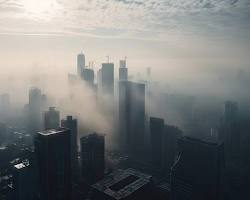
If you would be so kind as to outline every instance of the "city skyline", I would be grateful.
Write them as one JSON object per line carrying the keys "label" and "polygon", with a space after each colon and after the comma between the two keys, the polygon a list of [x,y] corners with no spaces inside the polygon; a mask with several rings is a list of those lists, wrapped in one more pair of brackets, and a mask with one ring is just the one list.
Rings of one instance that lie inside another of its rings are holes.
{"label": "city skyline", "polygon": [[[86,55],[87,63],[94,60],[96,69],[106,60],[106,56],[110,56],[112,62],[117,63],[127,55],[131,72],[137,72],[146,67],[153,67],[161,79],[181,76],[184,79],[189,80],[193,78],[186,75],[190,71],[204,76],[208,72],[212,74],[228,69],[247,69],[249,60],[249,37],[250,33],[249,20],[249,14],[250,6],[248,0],[219,0],[185,1],[181,0],[173,1],[157,1],[151,0],[146,2],[139,0],[80,1],[56,0],[9,0],[0,2],[0,21],[1,65],[6,67],[5,73],[17,72],[17,73],[37,71],[46,72],[52,67],[68,72],[74,71],[75,62],[74,55],[83,50]],[[165,76],[161,76],[161,72],[165,72]],[[14,54],[16,59],[11,59]],[[16,65],[20,66],[17,70]]]}

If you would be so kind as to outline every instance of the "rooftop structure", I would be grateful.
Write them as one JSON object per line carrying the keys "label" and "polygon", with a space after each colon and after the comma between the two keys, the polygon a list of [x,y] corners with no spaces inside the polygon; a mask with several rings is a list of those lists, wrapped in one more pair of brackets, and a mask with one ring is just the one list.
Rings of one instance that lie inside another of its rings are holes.
{"label": "rooftop structure", "polygon": [[95,190],[102,193],[107,197],[109,197],[106,199],[113,199],[118,200],[123,199],[127,199],[138,191],[144,189],[151,183],[152,176],[142,173],[133,169],[129,169],[125,170],[120,170],[111,174],[104,179],[100,181],[93,185],[92,186]]}
{"label": "rooftop structure", "polygon": [[55,129],[45,130],[37,133],[44,136],[48,136],[60,133],[64,133],[64,132],[66,128],[58,128],[60,129]]}

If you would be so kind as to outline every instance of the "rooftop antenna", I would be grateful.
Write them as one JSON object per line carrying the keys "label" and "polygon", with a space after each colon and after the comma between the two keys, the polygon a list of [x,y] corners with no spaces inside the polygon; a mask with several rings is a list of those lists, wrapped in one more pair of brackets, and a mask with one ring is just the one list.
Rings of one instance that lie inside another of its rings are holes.
{"label": "rooftop antenna", "polygon": [[106,56],[107,58],[108,63],[107,61],[108,64],[110,60],[110,56]]}

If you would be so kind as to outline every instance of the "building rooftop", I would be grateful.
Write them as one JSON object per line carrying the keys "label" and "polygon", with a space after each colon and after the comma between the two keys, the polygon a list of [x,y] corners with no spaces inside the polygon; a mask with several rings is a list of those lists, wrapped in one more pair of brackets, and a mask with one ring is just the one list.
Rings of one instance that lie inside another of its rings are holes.
{"label": "building rooftop", "polygon": [[58,129],[52,129],[39,132],[37,133],[44,136],[48,136],[60,133],[62,133],[66,130],[68,130],[64,128],[60,128]]}
{"label": "building rooftop", "polygon": [[129,196],[135,192],[151,182],[152,176],[142,173],[133,169],[129,169],[125,170],[120,170],[116,172],[111,174],[104,179],[100,181],[93,185],[91,186],[95,189],[106,194],[114,199],[118,199],[117,200],[125,198]]}
{"label": "building rooftop", "polygon": [[22,169],[29,166],[30,165],[28,160],[26,160],[21,163],[14,165],[14,168],[18,169]]}

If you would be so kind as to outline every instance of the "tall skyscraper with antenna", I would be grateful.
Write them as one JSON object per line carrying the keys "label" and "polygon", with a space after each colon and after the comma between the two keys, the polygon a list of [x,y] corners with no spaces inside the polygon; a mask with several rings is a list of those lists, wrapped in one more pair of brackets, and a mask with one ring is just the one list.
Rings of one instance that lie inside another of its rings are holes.
{"label": "tall skyscraper with antenna", "polygon": [[77,72],[78,76],[81,76],[82,72],[85,67],[85,55],[82,53],[81,53],[77,55]]}

